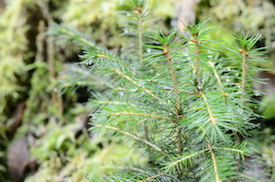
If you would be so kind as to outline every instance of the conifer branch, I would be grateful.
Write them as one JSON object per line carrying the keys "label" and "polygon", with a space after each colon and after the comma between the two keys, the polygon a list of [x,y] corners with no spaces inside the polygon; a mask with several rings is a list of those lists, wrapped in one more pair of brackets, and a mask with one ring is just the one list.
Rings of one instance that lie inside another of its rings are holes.
{"label": "conifer branch", "polygon": [[209,150],[211,149],[208,148],[206,149],[205,149],[201,151],[194,153],[188,156],[184,157],[183,158],[172,163],[167,167],[171,168],[176,165],[179,164],[179,163],[191,158],[196,156]]}
{"label": "conifer branch", "polygon": [[166,44],[165,46],[165,50],[162,52],[166,52],[167,50],[167,59],[169,64],[170,70],[170,71],[172,78],[174,86],[174,89],[173,89],[175,93],[176,100],[177,110],[177,116],[180,111],[181,110],[180,105],[180,100],[178,95],[178,91],[176,78],[174,69],[173,68],[172,61],[171,63],[172,58],[170,54],[170,51],[168,46]]}
{"label": "conifer branch", "polygon": [[[139,61],[142,65],[143,55],[143,46],[142,44],[143,42],[142,31],[143,33],[142,28],[143,28],[142,25],[142,14],[141,9],[139,6],[137,11],[138,13],[138,24],[139,28],[138,26],[139,34]],[[151,141],[149,140],[148,129],[147,123],[145,120],[144,123],[144,127],[145,137],[147,141]],[[151,157],[150,152],[150,148],[149,146],[148,150],[150,161],[152,160]]]}
{"label": "conifer branch", "polygon": [[[211,159],[212,157],[213,164],[215,175],[216,182],[221,182],[219,179],[217,168],[216,159],[214,153],[212,149],[216,148],[214,147],[212,147],[210,141],[207,136],[206,137],[206,139],[208,147],[207,150],[209,150],[211,154]],[[206,134],[205,129],[206,128],[202,127],[202,131],[204,132],[205,136]]]}
{"label": "conifer branch", "polygon": [[137,11],[138,17],[138,25],[139,35],[138,40],[139,38],[139,59],[140,63],[142,63],[143,57],[143,48],[142,41],[143,43],[142,32],[143,32],[142,29],[143,28],[142,25],[142,14],[141,9],[139,6]]}
{"label": "conifer branch", "polygon": [[158,177],[166,174],[167,173],[162,172],[164,173],[162,173],[149,177],[145,180],[137,181],[140,182],[145,182],[149,181]]}
{"label": "conifer branch", "polygon": [[222,182],[219,178],[219,176],[217,166],[215,155],[212,149],[211,144],[208,138],[206,137],[207,142],[209,150],[211,154],[211,159],[212,157],[213,164],[215,175],[216,182]]}
{"label": "conifer branch", "polygon": [[121,72],[118,68],[117,70],[115,69],[110,69],[119,75],[120,76],[121,76],[125,78],[140,88],[146,93],[150,95],[154,98],[157,99],[157,100],[162,102],[164,104],[168,104],[164,101],[161,101],[161,99],[145,88],[143,87],[131,78],[128,76],[122,73]]}
{"label": "conifer branch", "polygon": [[[246,81],[246,74],[247,68],[246,66],[248,53],[247,53],[245,48],[239,50],[242,54],[242,61],[243,59],[242,66],[242,79],[241,94],[241,98],[242,100],[245,98],[245,94],[244,91],[245,93]],[[243,105],[244,101],[243,103],[243,100],[241,104]]]}
{"label": "conifer branch", "polygon": [[181,129],[180,127],[177,131],[177,137],[178,137],[177,141],[177,145],[178,155],[181,155],[182,151],[182,144],[181,133]]}
{"label": "conifer branch", "polygon": [[163,154],[163,155],[167,157],[172,161],[173,161],[173,159],[161,149],[155,145],[146,140],[140,138],[128,132],[120,130],[120,129],[114,127],[108,126],[99,125],[95,125],[93,126],[100,127],[104,127],[109,129],[114,130],[129,136],[135,139],[136,140],[140,141],[152,147],[156,150]]}
{"label": "conifer branch", "polygon": [[123,91],[134,92],[137,90],[135,89],[127,89],[120,87],[119,88],[115,88],[115,90],[119,91]]}
{"label": "conifer branch", "polygon": [[157,115],[153,115],[140,113],[134,113],[126,112],[122,112],[120,113],[111,113],[110,115],[118,116],[123,115],[130,115],[139,116],[150,117],[160,119],[167,120],[176,121],[172,118],[166,117],[162,117]]}
{"label": "conifer branch", "polygon": [[98,168],[101,169],[118,169],[127,170],[131,170],[139,172],[143,174],[147,172],[146,171],[135,167],[120,166],[113,166],[105,165],[107,166],[102,166]]}
{"label": "conifer branch", "polygon": [[193,43],[194,41],[195,51],[195,62],[196,60],[195,65],[196,69],[195,72],[195,76],[197,84],[199,83],[200,68],[200,64],[199,57],[200,56],[199,53],[199,47],[197,43],[199,42],[197,38],[197,35],[194,35],[192,41]]}
{"label": "conifer branch", "polygon": [[[143,43],[142,31],[143,33],[142,28],[143,28],[142,25],[142,11],[140,5],[138,5],[138,10],[137,8],[136,12],[138,15],[138,29],[139,33],[138,31],[139,37],[138,36],[139,44],[139,62],[142,63],[143,57],[143,47],[142,43]],[[148,122],[144,121],[144,127],[145,137],[147,141],[149,141],[148,128],[147,123]],[[149,159],[151,162],[150,148],[149,146],[148,151],[150,159]]]}
{"label": "conifer branch", "polygon": [[[177,109],[176,116],[177,114],[177,117],[178,121],[180,117],[179,112],[181,111],[179,95],[178,96],[178,91],[176,78],[174,69],[173,68],[172,61],[171,63],[172,58],[171,56],[169,47],[168,47],[166,43],[164,47],[165,48],[163,52],[166,53],[167,51],[167,59],[169,64],[170,70],[170,71],[172,78],[174,86],[174,89],[173,89],[175,93]],[[182,149],[181,133],[181,129],[179,128],[177,132],[178,139],[177,141],[177,145],[178,155],[181,155]]]}
{"label": "conifer branch", "polygon": [[219,119],[214,117],[211,109],[207,101],[207,99],[203,92],[200,91],[200,95],[201,95],[204,101],[207,108],[208,113],[210,118],[208,119],[212,122],[212,126],[215,126],[216,122],[216,121]]}
{"label": "conifer branch", "polygon": [[212,147],[212,149],[225,150],[229,151],[236,152],[244,154],[244,151],[236,149],[228,148],[222,148]]}
{"label": "conifer branch", "polygon": [[[162,53],[153,51],[147,60],[151,66],[150,74],[146,74],[148,70],[142,69],[138,72],[145,76],[142,77],[131,74],[132,68],[127,71],[122,59],[118,56],[113,57],[109,52],[99,46],[90,43],[91,49],[85,37],[80,34],[72,32],[67,32],[67,36],[72,40],[77,41],[86,46],[85,58],[89,59],[94,58],[102,62],[107,62],[106,67],[102,71],[110,70],[112,77],[118,77],[119,81],[116,83],[128,83],[125,87],[113,88],[113,91],[127,91],[126,100],[129,100],[139,93],[143,94],[139,96],[141,103],[129,104],[124,101],[122,102],[112,101],[107,98],[96,103],[111,106],[111,109],[102,107],[103,113],[98,115],[113,119],[124,118],[133,121],[131,127],[124,131],[116,127],[100,125],[94,125],[97,127],[104,127],[129,138],[142,144],[138,147],[145,149],[149,148],[150,160],[159,164],[166,160],[167,162],[164,167],[167,171],[157,171],[161,174],[150,173],[136,168],[116,167],[119,169],[129,169],[136,173],[143,173],[141,182],[157,180],[165,177],[158,177],[169,171],[171,175],[177,177],[179,181],[183,181],[186,174],[192,176],[194,170],[201,171],[195,175],[205,181],[211,179],[217,182],[232,180],[236,173],[230,169],[225,174],[226,167],[219,162],[230,161],[230,164],[235,166],[234,161],[239,160],[245,153],[244,146],[240,138],[236,145],[229,146],[226,144],[236,141],[232,137],[231,131],[235,131],[231,124],[234,124],[239,127],[239,136],[245,135],[256,125],[252,123],[244,124],[238,126],[239,120],[235,120],[238,116],[233,112],[229,113],[223,108],[213,105],[219,97],[224,97],[226,105],[233,104],[237,110],[240,106],[235,104],[240,101],[245,112],[242,113],[243,117],[253,118],[256,114],[243,104],[246,97],[248,86],[251,80],[247,80],[247,52],[256,42],[258,37],[250,41],[248,35],[237,37],[241,42],[241,48],[245,49],[245,45],[248,50],[238,50],[243,54],[237,53],[242,59],[236,59],[236,64],[242,65],[242,70],[241,95],[229,97],[226,92],[236,93],[236,88],[228,85],[229,90],[222,84],[221,73],[216,69],[214,61],[210,61],[208,66],[202,63],[210,60],[200,53],[201,45],[200,39],[214,29],[204,29],[207,20],[194,26],[190,25],[187,30],[194,36],[191,41],[195,44],[187,44],[183,46],[179,43],[174,43],[174,32],[167,37],[161,32],[153,36],[164,46],[152,45],[147,46],[154,49],[164,49],[163,52],[167,57],[168,63],[164,66],[159,66],[158,61],[162,61],[163,56]],[[138,57],[139,62],[146,61],[143,59],[144,53],[143,41],[146,39],[147,16],[146,7],[141,9],[143,1],[132,0],[127,5],[131,11],[121,11],[128,16],[133,15],[127,23],[131,23],[127,26],[134,33],[128,34],[135,38],[138,45],[133,46],[140,50],[134,50],[136,55],[132,56],[132,49],[120,55],[125,57],[125,54],[130,53],[129,59]],[[184,54],[183,59],[178,60],[179,62],[191,64],[192,68],[184,67],[180,71],[174,70],[175,65],[174,57],[174,53],[178,55],[181,54],[178,50],[188,51],[191,46],[193,48],[192,55]],[[203,86],[202,71],[204,68],[211,68],[211,73],[215,76],[216,84],[210,78]],[[182,96],[187,96],[183,103],[187,105],[186,114],[186,122],[177,122],[183,119],[181,107]],[[195,163],[206,165],[204,169],[198,167],[195,169],[188,164],[197,158],[201,158]],[[214,96],[213,101],[209,97],[205,90],[209,90],[209,92],[216,92],[216,89],[223,94]],[[155,82],[151,88],[147,85],[139,84],[139,79]],[[187,141],[184,146],[191,149],[182,153],[182,141],[183,137]],[[168,65],[170,69],[171,79],[164,79]],[[224,115],[226,123],[219,122],[218,121],[218,115]],[[168,105],[167,100],[172,101],[171,107],[165,107],[157,104],[162,103]],[[157,130],[148,130],[149,125],[155,127],[159,126],[161,133]],[[159,120],[166,125],[159,125],[155,122],[150,123],[150,120]],[[83,82],[94,78],[85,76]],[[184,137],[179,128],[185,128],[185,132]],[[206,135],[206,131],[211,131],[211,138]],[[192,87],[197,87],[189,92],[184,91]],[[218,140],[209,140],[219,136],[223,136]],[[154,108],[150,107],[152,101],[155,101]],[[219,123],[221,124],[222,130],[216,128]],[[139,134],[132,134],[131,128]],[[154,144],[162,143],[160,148]],[[173,46],[178,48],[172,52]],[[176,125],[171,125],[171,121],[176,123]],[[236,49],[232,47],[232,51],[236,52]],[[175,142],[177,142],[177,149],[175,149]],[[198,96],[202,98],[195,101]],[[180,95],[183,90],[185,95]],[[195,79],[195,83],[189,81]],[[162,136],[166,137],[164,141],[160,141],[164,138]],[[196,140],[196,143],[188,142]],[[177,156],[173,160],[171,156]],[[155,166],[157,170],[161,166]],[[191,123],[192,118],[196,121]],[[192,56],[195,60],[190,60]],[[178,81],[178,77],[183,79]],[[161,90],[156,90],[159,88],[164,88]],[[188,170],[186,173],[183,168]],[[77,78],[75,82],[80,81]],[[177,129],[177,135],[174,133]],[[144,101],[149,99],[150,102]],[[110,72],[106,74],[109,76]],[[142,121],[136,120],[138,118]]]}
{"label": "conifer branch", "polygon": [[117,60],[108,56],[106,56],[102,54],[96,54],[93,56],[97,57],[104,58],[117,61]]}
{"label": "conifer branch", "polygon": [[63,87],[68,87],[78,85],[104,85],[104,82],[98,82],[84,81],[77,81],[79,82],[75,82],[69,83],[70,82],[63,83],[62,82],[60,86]]}
{"label": "conifer branch", "polygon": [[[97,103],[102,104],[108,104],[121,105],[128,105],[128,103],[124,102],[112,101],[97,101]],[[137,107],[137,106],[133,104],[129,104],[130,105],[133,107]]]}

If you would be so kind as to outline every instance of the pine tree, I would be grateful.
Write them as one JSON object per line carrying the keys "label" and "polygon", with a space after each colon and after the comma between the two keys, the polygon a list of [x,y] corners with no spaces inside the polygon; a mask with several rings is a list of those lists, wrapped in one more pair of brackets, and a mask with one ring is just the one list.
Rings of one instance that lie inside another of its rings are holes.
{"label": "pine tree", "polygon": [[[126,19],[130,13],[128,32],[131,36],[131,42],[134,49],[128,49],[121,55],[113,53],[97,44],[91,39],[74,30],[57,25],[50,32],[74,42],[83,48],[83,53],[80,57],[83,64],[89,67],[90,72],[84,72],[92,85],[102,85],[109,88],[104,91],[92,93],[95,99],[91,101],[96,109],[91,115],[92,130],[105,128],[112,132],[111,137],[119,136],[132,140],[137,151],[149,157],[148,165],[140,167],[136,166],[123,167],[124,171],[116,176],[89,177],[91,181],[229,181],[244,180],[242,161],[250,154],[246,146],[251,130],[259,126],[251,121],[259,117],[251,108],[258,102],[251,97],[262,93],[251,88],[252,82],[262,82],[253,77],[254,73],[260,70],[255,63],[263,61],[263,48],[253,49],[261,35],[251,35],[247,34],[235,35],[235,47],[230,46],[222,41],[208,40],[207,35],[211,34],[218,27],[207,27],[207,21],[203,21],[195,25],[185,25],[186,31],[190,31],[191,37],[187,37],[175,29],[168,36],[160,31],[155,33],[148,34],[149,29],[142,29],[149,26],[151,10],[145,0],[129,0],[127,6],[129,10],[124,12]],[[229,51],[235,53],[236,57],[226,58],[221,56],[222,51],[210,47],[215,43]],[[74,71],[66,70],[72,74],[70,82],[80,83],[79,77],[74,77]],[[181,39],[174,39],[177,34]]]}

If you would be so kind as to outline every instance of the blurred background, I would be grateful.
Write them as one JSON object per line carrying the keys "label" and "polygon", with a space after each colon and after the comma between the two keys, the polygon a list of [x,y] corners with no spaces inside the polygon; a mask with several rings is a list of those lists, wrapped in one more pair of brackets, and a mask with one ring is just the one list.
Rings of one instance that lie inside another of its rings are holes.
{"label": "blurred background", "polygon": [[[82,53],[81,48],[77,47],[72,43],[57,41],[48,33],[52,21],[78,30],[114,52],[119,53],[120,48],[124,47],[126,37],[121,36],[127,29],[122,28],[123,22],[118,12],[123,9],[122,0],[0,0],[0,181],[29,182],[42,181],[86,181],[86,175],[99,174],[111,175],[122,164],[137,162],[141,164],[148,159],[132,155],[127,145],[119,139],[96,133],[90,135],[88,131],[89,114],[95,110],[89,100],[93,98],[90,92],[101,91],[102,87],[92,84],[94,78],[90,78],[88,68],[86,77],[78,77],[78,66],[74,66],[80,59],[77,55]],[[257,74],[261,78],[269,78],[268,85],[255,85],[256,89],[266,90],[266,96],[257,96],[264,104],[254,109],[266,118],[256,121],[261,123],[260,134],[254,136],[254,140],[261,141],[263,150],[269,150],[273,158],[275,151],[274,143],[275,139],[275,76],[274,70],[275,50],[275,1],[267,0],[159,0],[154,15],[159,17],[158,26],[166,35],[174,27],[184,30],[181,21],[188,24],[210,19],[209,24],[222,27],[208,38],[232,42],[233,35],[242,31],[263,35],[256,47],[266,47],[268,62],[258,66],[270,70]],[[74,74],[65,71],[71,66],[74,70]],[[72,79],[77,81],[69,83],[64,81]]]}

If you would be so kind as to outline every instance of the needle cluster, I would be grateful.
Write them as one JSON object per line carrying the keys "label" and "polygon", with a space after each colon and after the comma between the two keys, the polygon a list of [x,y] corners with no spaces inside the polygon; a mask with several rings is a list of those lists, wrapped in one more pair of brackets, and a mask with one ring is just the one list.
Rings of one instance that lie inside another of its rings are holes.
{"label": "needle cluster", "polygon": [[[92,103],[97,109],[91,113],[93,129],[105,128],[112,132],[112,136],[121,136],[134,141],[133,147],[139,152],[149,157],[149,161],[147,165],[141,167],[135,166],[124,167],[119,177],[112,176],[94,177],[90,181],[214,181],[218,182],[244,179],[242,163],[249,154],[246,145],[250,131],[259,125],[250,122],[259,116],[252,111],[251,106],[258,104],[256,100],[251,99],[253,95],[258,96],[261,92],[252,90],[251,84],[259,81],[252,76],[259,70],[256,66],[257,62],[262,61],[262,49],[253,49],[259,39],[260,35],[251,35],[243,33],[235,36],[235,46],[231,47],[221,41],[207,40],[207,35],[211,34],[218,27],[208,27],[206,20],[195,25],[186,25],[186,31],[190,31],[191,37],[187,37],[178,30],[166,35],[160,31],[150,35],[142,33],[143,24],[148,16],[143,11],[150,9],[144,1],[133,0],[129,10],[134,17],[130,20],[136,28],[132,35],[135,39],[136,53],[131,52],[128,58],[126,52],[122,56],[111,52],[75,31],[56,25],[53,31],[58,35],[73,41],[82,47],[84,52],[80,57],[90,70],[89,82],[108,87],[107,91],[101,92],[94,92]],[[227,58],[221,57],[221,51],[210,47],[215,43],[235,53],[235,57]],[[153,39],[155,44],[143,43],[144,39]],[[175,35],[181,38],[176,40]],[[88,81],[83,79],[82,84]],[[149,47],[150,52],[146,51]]]}

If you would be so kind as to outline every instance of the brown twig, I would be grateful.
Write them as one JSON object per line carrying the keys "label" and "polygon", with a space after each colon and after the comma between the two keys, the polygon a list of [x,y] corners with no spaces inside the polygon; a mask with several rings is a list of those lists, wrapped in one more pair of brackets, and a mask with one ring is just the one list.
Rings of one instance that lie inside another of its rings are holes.
{"label": "brown twig", "polygon": [[207,108],[208,113],[210,118],[208,119],[212,122],[212,126],[215,126],[216,122],[216,121],[219,119],[214,117],[211,109],[207,101],[207,99],[203,92],[200,92],[200,94],[202,97],[204,101]]}
{"label": "brown twig", "polygon": [[197,38],[197,34],[196,36],[195,34],[192,40],[194,42],[195,50],[195,62],[196,60],[195,65],[196,69],[195,72],[195,76],[197,84],[198,84],[199,80],[200,68],[199,53],[199,47],[197,43],[199,42]]}
{"label": "brown twig", "polygon": [[[247,69],[246,65],[248,53],[246,52],[245,48],[243,49],[238,50],[242,53],[243,64],[242,62],[242,78],[241,93],[241,97],[242,101],[245,97],[245,93],[244,95],[246,84],[246,76],[247,72],[246,74]],[[244,104],[243,100],[242,102],[241,104],[243,105]]]}
{"label": "brown twig", "polygon": [[208,147],[211,154],[211,156],[213,163],[214,170],[215,174],[215,178],[216,182],[222,182],[219,178],[218,170],[216,160],[215,155],[212,149],[211,144],[208,138],[206,137]]}
{"label": "brown twig", "polygon": [[[167,59],[169,64],[171,76],[173,81],[174,89],[173,89],[175,93],[176,101],[177,110],[176,115],[177,115],[177,119],[180,120],[181,116],[179,114],[180,110],[181,112],[180,101],[178,91],[176,78],[174,69],[172,63],[172,58],[170,52],[170,50],[167,44],[165,44],[164,48],[165,48],[163,52],[166,54],[167,54]],[[177,132],[178,139],[177,141],[177,145],[178,155],[181,155],[182,151],[182,146],[181,133],[181,129],[179,128]]]}
{"label": "brown twig", "polygon": [[110,115],[120,116],[121,115],[132,115],[139,116],[150,117],[160,119],[169,120],[173,121],[173,118],[165,117],[160,117],[162,116],[148,114],[138,113],[124,112],[120,112],[122,113],[111,113]]}
{"label": "brown twig", "polygon": [[166,174],[167,173],[162,172],[164,173],[162,173],[149,177],[145,180],[137,181],[140,182],[146,182],[152,180],[150,179],[154,179],[158,177]]}
{"label": "brown twig", "polygon": [[133,167],[119,166],[107,166],[109,165],[105,166],[99,167],[99,169],[117,169],[128,170],[132,170],[143,174],[147,172],[146,171],[138,168]]}
{"label": "brown twig", "polygon": [[139,59],[140,63],[142,63],[143,57],[143,51],[142,40],[143,42],[142,37],[142,27],[143,29],[142,24],[142,12],[140,11],[138,11],[138,21],[139,37]]}

